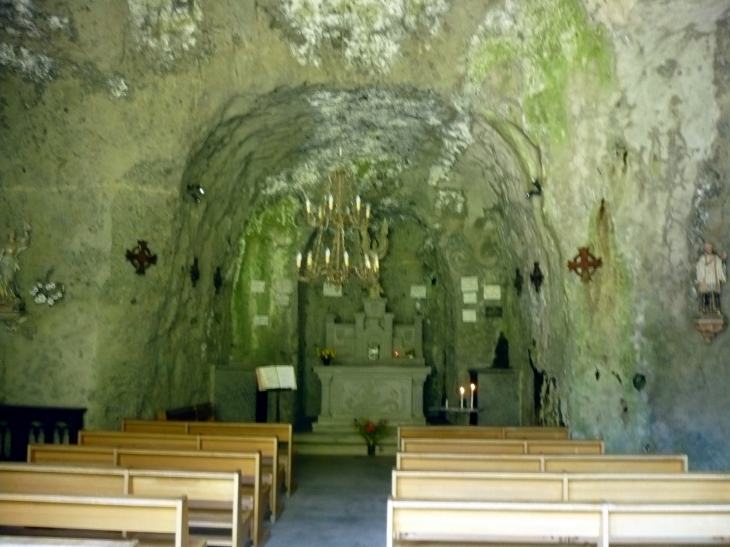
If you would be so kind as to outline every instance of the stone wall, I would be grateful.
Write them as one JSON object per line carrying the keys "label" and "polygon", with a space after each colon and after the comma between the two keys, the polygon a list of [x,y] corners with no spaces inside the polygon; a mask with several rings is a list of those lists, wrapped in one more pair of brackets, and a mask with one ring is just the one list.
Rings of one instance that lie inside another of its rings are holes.
{"label": "stone wall", "polygon": [[[729,468],[727,333],[708,346],[693,329],[696,300],[692,269],[704,238],[723,250],[730,247],[727,226],[730,127],[728,15],[726,1],[557,0],[513,2],[425,0],[233,1],[173,0],[67,3],[12,0],[0,5],[0,145],[5,152],[0,158],[0,225],[19,229],[24,218],[33,224],[32,245],[21,257],[20,284],[29,306],[26,322],[0,335],[0,400],[11,403],[89,406],[90,427],[116,427],[122,416],[150,416],[157,410],[210,398],[210,365],[252,367],[264,360],[296,364],[302,372],[319,337],[317,319],[328,306],[312,287],[292,294],[289,308],[245,291],[254,277],[295,281],[292,256],[308,237],[300,216],[301,198],[339,158],[356,172],[377,219],[391,218],[394,255],[384,263],[384,285],[396,312],[406,319],[416,305],[405,295],[411,282],[433,283],[424,306],[427,358],[439,373],[426,385],[429,405],[464,381],[470,368],[491,361],[500,331],[509,339],[511,365],[524,369],[524,416],[532,417],[536,399],[542,423],[567,423],[576,436],[605,438],[611,451],[686,451],[696,468]],[[482,302],[477,325],[461,322],[460,278],[473,275],[503,287],[503,318],[486,318]],[[26,292],[50,271],[68,290],[54,308],[33,304]],[[565,267],[583,245],[605,264],[586,285]],[[147,239],[159,262],[139,277],[123,256],[140,239]],[[287,417],[315,416],[316,387],[310,382],[299,398],[287,402]],[[528,282],[533,263],[539,262],[546,280],[538,293]],[[250,324],[265,309],[276,326],[264,333]],[[346,288],[343,315],[356,308],[359,290]],[[543,195],[526,199],[534,178],[541,182]],[[193,287],[189,270],[197,256],[201,277]],[[521,295],[512,287],[516,269],[525,277]],[[191,195],[199,186],[206,192],[198,204]],[[645,376],[646,387],[633,387],[636,374]]]}

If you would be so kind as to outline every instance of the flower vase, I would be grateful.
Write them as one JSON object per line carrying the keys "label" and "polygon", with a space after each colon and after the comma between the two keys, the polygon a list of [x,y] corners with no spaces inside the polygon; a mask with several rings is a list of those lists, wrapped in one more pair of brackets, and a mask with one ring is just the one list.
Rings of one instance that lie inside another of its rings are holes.
{"label": "flower vase", "polygon": [[331,358],[321,358],[321,361],[324,366],[329,366],[331,363]]}
{"label": "flower vase", "polygon": [[375,444],[367,444],[367,455],[370,456],[375,456],[375,452],[376,446]]}

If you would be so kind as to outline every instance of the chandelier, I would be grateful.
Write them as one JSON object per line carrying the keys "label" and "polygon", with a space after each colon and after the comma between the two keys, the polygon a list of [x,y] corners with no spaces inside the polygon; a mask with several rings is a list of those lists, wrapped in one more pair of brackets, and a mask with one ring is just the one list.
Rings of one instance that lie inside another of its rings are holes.
{"label": "chandelier", "polygon": [[364,283],[370,285],[377,283],[380,269],[378,252],[372,250],[368,230],[371,214],[370,204],[363,204],[361,198],[357,195],[353,177],[345,167],[337,166],[327,177],[323,194],[319,204],[314,206],[307,197],[305,203],[306,220],[314,230],[314,235],[304,252],[298,252],[296,259],[298,274],[301,281],[309,283],[323,281],[336,286],[342,286],[352,275]]}

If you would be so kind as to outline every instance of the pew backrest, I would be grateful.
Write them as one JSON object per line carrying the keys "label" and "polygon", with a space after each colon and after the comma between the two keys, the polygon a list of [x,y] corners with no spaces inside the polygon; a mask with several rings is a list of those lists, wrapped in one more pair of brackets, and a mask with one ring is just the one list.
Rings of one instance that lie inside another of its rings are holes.
{"label": "pew backrest", "polygon": [[730,544],[730,504],[699,503],[633,504],[598,503],[593,504],[514,502],[480,502],[433,500],[398,500],[389,498],[387,512],[387,547],[406,545],[410,542],[437,541],[442,543],[462,542],[554,544],[561,540],[572,543],[586,543],[607,547],[613,542],[623,544]]}
{"label": "pew backrest", "polygon": [[430,438],[451,439],[455,438],[474,439],[492,439],[497,440],[501,439],[526,440],[566,440],[570,438],[568,427],[544,427],[536,426],[514,427],[484,426],[457,426],[453,425],[443,426],[429,426],[399,426],[397,440],[400,447],[402,438]]}
{"label": "pew backrest", "polygon": [[196,450],[200,448],[200,443],[197,437],[184,434],[170,434],[166,433],[156,434],[111,431],[81,430],[78,436],[78,445],[87,446],[128,447],[136,448]]}
{"label": "pew backrest", "polygon": [[489,454],[604,454],[604,441],[590,440],[501,440],[479,439],[440,439],[402,438],[401,443],[401,451],[407,453],[419,452],[424,453]]}
{"label": "pew backrest", "polygon": [[86,466],[115,466],[115,450],[113,447],[101,446],[88,446],[53,444],[45,444],[41,443],[28,445],[28,463],[46,464],[50,465],[54,464]]}
{"label": "pew backrest", "polygon": [[689,473],[659,474],[607,474],[537,473],[499,473],[420,471],[403,471],[393,470],[391,496],[395,499],[422,499],[476,501],[520,501],[543,502],[640,502],[717,502],[730,503],[730,474]]}
{"label": "pew backrest", "polygon": [[0,525],[4,526],[60,529],[173,534],[175,547],[188,547],[188,522],[187,501],[184,496],[178,499],[122,497],[65,496],[29,494],[0,494]]}
{"label": "pew backrest", "polygon": [[532,455],[476,454],[400,453],[397,454],[396,469],[402,470],[443,471],[464,471],[487,472],[491,471],[536,472],[540,471],[586,473],[684,473],[688,471],[688,459],[686,455],[615,455],[611,454],[591,455]]}

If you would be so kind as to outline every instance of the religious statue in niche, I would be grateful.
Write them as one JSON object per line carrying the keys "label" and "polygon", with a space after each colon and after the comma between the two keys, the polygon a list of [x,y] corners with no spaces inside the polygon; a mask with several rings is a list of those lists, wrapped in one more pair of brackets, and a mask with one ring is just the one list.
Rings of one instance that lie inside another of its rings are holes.
{"label": "religious statue in niche", "polygon": [[0,253],[0,317],[7,321],[17,321],[25,311],[25,303],[21,296],[17,281],[17,273],[20,268],[18,256],[29,247],[31,227],[28,222],[23,222],[23,234],[19,239],[15,230],[8,232],[7,240]]}
{"label": "religious statue in niche", "polygon": [[703,252],[696,264],[696,281],[700,295],[699,314],[695,322],[697,329],[707,342],[711,342],[714,336],[723,330],[725,326],[725,321],[722,313],[720,296],[722,288],[722,284],[726,282],[727,277],[726,268],[727,253],[723,252],[721,256],[715,253],[713,245],[706,242],[703,247]]}
{"label": "religious statue in niche", "polygon": [[[388,233],[389,227],[387,219],[384,219],[381,224],[376,238],[371,238],[367,227],[363,227],[360,232],[361,243],[363,251],[367,256],[371,264],[374,268],[379,269],[379,261],[385,257],[388,249]],[[368,298],[380,298],[383,294],[383,290],[378,280],[376,280],[370,286],[368,290]]]}
{"label": "religious statue in niche", "polygon": [[700,313],[712,313],[721,314],[721,305],[720,300],[721,284],[726,282],[726,268],[725,264],[727,257],[727,252],[723,253],[722,257],[716,254],[712,244],[705,243],[703,247],[703,254],[699,259],[696,266],[696,277],[701,297],[700,306]]}

